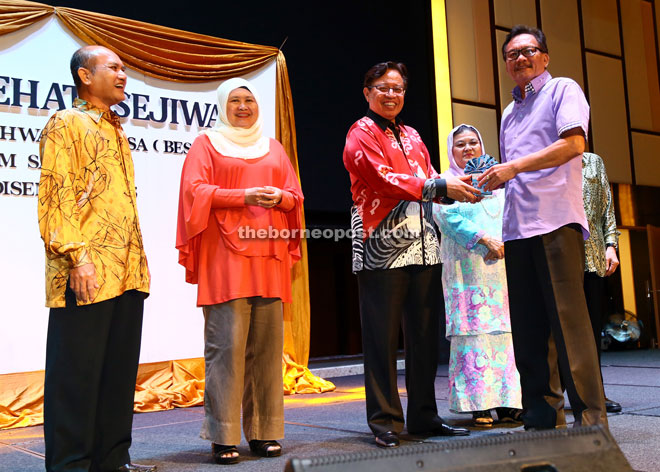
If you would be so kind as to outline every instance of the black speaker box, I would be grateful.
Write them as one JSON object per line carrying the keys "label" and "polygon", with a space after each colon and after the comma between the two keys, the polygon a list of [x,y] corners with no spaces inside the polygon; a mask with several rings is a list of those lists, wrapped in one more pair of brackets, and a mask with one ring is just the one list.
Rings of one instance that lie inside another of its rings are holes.
{"label": "black speaker box", "polygon": [[387,450],[377,449],[367,452],[335,455],[306,459],[291,458],[286,464],[285,472],[487,472],[629,472],[633,471],[609,431],[598,426],[507,434],[492,434],[471,439],[447,439],[442,441]]}

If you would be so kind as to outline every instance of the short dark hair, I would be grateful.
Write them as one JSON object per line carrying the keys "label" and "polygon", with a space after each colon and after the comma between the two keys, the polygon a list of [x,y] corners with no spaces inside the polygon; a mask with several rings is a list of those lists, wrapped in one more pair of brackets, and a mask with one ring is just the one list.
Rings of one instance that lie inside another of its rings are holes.
{"label": "short dark hair", "polygon": [[78,74],[78,68],[85,68],[89,70],[93,73],[95,68],[92,65],[92,63],[97,51],[96,49],[88,46],[83,46],[74,52],[70,62],[70,69],[74,82],[75,86],[79,89],[82,83]]}
{"label": "short dark hair", "polygon": [[404,88],[407,88],[408,82],[408,73],[406,65],[404,63],[389,61],[376,64],[369,69],[364,76],[364,87],[370,87],[374,81],[386,74],[388,70],[394,70],[400,73],[404,82]]}
{"label": "short dark hair", "polygon": [[506,49],[509,42],[515,37],[522,34],[528,34],[534,36],[534,37],[539,45],[540,50],[545,53],[548,53],[548,49],[545,34],[538,28],[520,24],[513,26],[510,32],[506,37],[502,47],[502,51],[503,57],[506,61]]}

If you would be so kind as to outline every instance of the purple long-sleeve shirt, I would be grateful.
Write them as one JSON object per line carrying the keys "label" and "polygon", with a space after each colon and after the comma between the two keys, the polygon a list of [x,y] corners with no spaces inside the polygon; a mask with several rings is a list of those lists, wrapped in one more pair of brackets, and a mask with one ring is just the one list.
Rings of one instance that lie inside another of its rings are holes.
{"label": "purple long-sleeve shirt", "polygon": [[[557,141],[562,133],[578,127],[582,129],[586,140],[589,120],[589,106],[581,89],[575,81],[567,78],[554,78],[546,71],[526,85],[526,96],[523,100],[518,86],[513,91],[514,101],[504,110],[501,123],[500,144],[502,162],[512,161],[542,149]],[[585,239],[589,237],[588,226],[583,206],[582,187],[582,163],[580,154],[568,162],[556,167],[521,173],[506,183],[506,196],[503,217],[503,240],[508,241],[546,234],[570,223],[580,224]]]}

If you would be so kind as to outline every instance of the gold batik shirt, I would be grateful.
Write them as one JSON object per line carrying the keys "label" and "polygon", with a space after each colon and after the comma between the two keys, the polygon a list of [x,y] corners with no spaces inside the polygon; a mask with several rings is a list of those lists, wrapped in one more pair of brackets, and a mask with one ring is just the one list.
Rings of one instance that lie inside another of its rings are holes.
{"label": "gold batik shirt", "polygon": [[616,228],[616,223],[609,183],[604,164],[600,156],[596,154],[584,152],[582,160],[583,172],[583,194],[585,211],[589,226],[590,237],[585,241],[585,272],[596,272],[599,276],[604,277],[607,271],[606,252],[606,245],[610,244],[617,247],[620,233]]}
{"label": "gold batik shirt", "polygon": [[70,269],[89,263],[94,263],[99,288],[91,304],[114,298],[131,289],[149,293],[150,279],[138,218],[133,164],[127,139],[115,112],[105,112],[82,100],[76,98],[73,108],[58,112],[49,120],[43,131],[40,143],[40,152],[42,167],[38,197],[38,210],[39,226],[46,253],[46,306],[51,307],[64,307],[66,289]]}

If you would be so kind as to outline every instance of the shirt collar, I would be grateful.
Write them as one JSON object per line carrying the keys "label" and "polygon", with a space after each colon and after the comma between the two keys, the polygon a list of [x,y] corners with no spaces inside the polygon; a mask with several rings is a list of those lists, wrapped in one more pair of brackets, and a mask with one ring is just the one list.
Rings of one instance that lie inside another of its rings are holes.
{"label": "shirt collar", "polygon": [[372,110],[368,109],[366,116],[373,120],[384,132],[388,127],[394,131],[403,124],[401,118],[397,116],[394,123],[376,113]]}
{"label": "shirt collar", "polygon": [[[525,96],[533,95],[537,93],[552,77],[546,69],[543,73],[533,79],[525,85]],[[519,86],[516,86],[512,92],[513,99],[518,103],[523,101],[522,95]]]}
{"label": "shirt collar", "polygon": [[106,120],[117,127],[120,124],[118,115],[112,110],[104,111],[83,99],[76,98],[73,103],[74,108],[76,108],[89,116],[97,123],[105,116]]}

